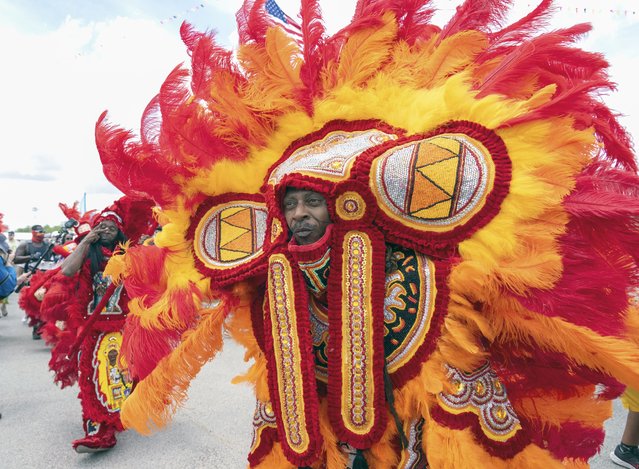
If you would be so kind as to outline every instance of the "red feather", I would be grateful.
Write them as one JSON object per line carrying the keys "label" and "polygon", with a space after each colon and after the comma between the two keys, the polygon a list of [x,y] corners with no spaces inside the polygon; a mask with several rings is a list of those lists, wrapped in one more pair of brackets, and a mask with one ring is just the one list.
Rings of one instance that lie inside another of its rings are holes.
{"label": "red feather", "polygon": [[535,9],[523,18],[499,31],[490,34],[493,45],[493,51],[497,50],[499,45],[514,44],[518,44],[522,41],[529,39],[534,34],[536,34],[547,25],[551,15],[555,12],[552,6],[554,0],[543,0]]}
{"label": "red feather", "polygon": [[427,40],[434,32],[439,32],[439,28],[429,24],[436,10],[432,6],[432,0],[393,0],[391,9],[395,14],[399,24],[398,37],[411,45],[421,40]]}
{"label": "red feather", "polygon": [[322,21],[321,11],[318,0],[302,0],[300,13],[302,20],[301,24],[303,40],[303,53],[304,61],[300,71],[300,78],[306,88],[300,92],[298,100],[305,108],[309,114],[312,114],[312,105],[313,99],[319,96],[321,90],[320,83],[320,73],[324,64],[324,50],[325,28]]}
{"label": "red feather", "polygon": [[613,218],[639,217],[639,199],[635,196],[626,196],[621,194],[609,193],[602,193],[598,191],[583,191],[569,196],[564,202],[564,206],[568,212],[574,215],[585,217],[599,218],[609,220]]}
{"label": "red feather", "polygon": [[174,195],[178,190],[178,186],[164,176],[168,174],[179,174],[181,168],[163,160],[159,155],[159,150],[152,145],[134,141],[135,136],[132,132],[116,127],[106,122],[106,111],[100,117],[96,124],[95,135],[97,147],[103,167],[103,171],[108,180],[116,187],[126,194],[138,198],[150,198],[161,204],[173,199]]}
{"label": "red feather", "polygon": [[597,134],[603,143],[606,154],[613,161],[618,163],[624,168],[634,172],[638,171],[637,162],[633,149],[633,145],[631,137],[618,121],[612,111],[604,104],[600,102],[595,102],[593,106],[593,115],[594,113],[593,125]]}
{"label": "red feather", "polygon": [[[481,84],[477,87],[483,95],[493,92],[503,92],[505,82],[517,88],[519,78],[523,75],[529,76],[540,71],[546,73],[548,65],[565,58],[565,60],[571,60],[571,53],[577,50],[564,49],[560,46],[574,41],[591,29],[589,25],[582,24],[566,29],[544,34],[522,44],[513,45],[508,54],[500,60],[499,64],[483,79]],[[492,56],[489,49],[487,53],[477,60],[481,61],[489,60]],[[599,70],[606,63],[596,62],[590,67]],[[600,56],[593,54],[584,57],[600,58]],[[586,62],[582,59],[578,65],[587,66]],[[563,72],[570,72],[570,68],[562,68]]]}
{"label": "red feather", "polygon": [[491,27],[502,22],[512,3],[512,0],[486,0],[479,2],[476,0],[466,0],[462,5],[457,7],[456,12],[443,29],[439,41],[465,30],[476,30],[488,32]]}
{"label": "red feather", "polygon": [[79,202],[75,201],[72,207],[70,207],[63,203],[59,203],[58,205],[61,210],[67,219],[75,219],[76,221],[80,220],[81,215],[79,211]]}
{"label": "red feather", "polygon": [[238,29],[240,44],[246,44],[250,42],[255,42],[259,44],[263,44],[265,40],[266,32],[270,24],[265,13],[264,5],[266,0],[245,0],[236,14],[236,18]]}

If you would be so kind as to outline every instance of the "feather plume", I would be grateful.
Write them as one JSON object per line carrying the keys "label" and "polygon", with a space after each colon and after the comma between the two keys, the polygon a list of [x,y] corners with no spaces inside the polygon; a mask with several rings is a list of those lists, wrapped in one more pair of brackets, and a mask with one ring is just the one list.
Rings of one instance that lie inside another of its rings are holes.
{"label": "feather plume", "polygon": [[432,6],[432,0],[393,0],[391,9],[395,13],[396,19],[399,25],[398,36],[401,40],[406,41],[409,45],[413,45],[420,41],[427,40],[433,33],[438,32],[438,28],[434,28],[429,24],[436,10]]}
{"label": "feather plume", "polygon": [[477,30],[487,32],[493,25],[500,24],[503,20],[513,0],[487,0],[480,2],[473,0],[466,0],[463,4],[457,7],[455,13],[443,29],[440,36],[441,41],[464,30]]}
{"label": "feather plume", "polygon": [[638,168],[631,137],[621,125],[611,110],[601,102],[594,102],[592,111],[594,116],[593,121],[594,128],[604,147],[607,156],[622,167],[633,172],[637,172]]}
{"label": "feather plume", "polygon": [[134,197],[152,199],[160,204],[164,204],[173,199],[175,193],[178,189],[178,185],[171,180],[164,177],[171,169],[175,169],[175,174],[181,174],[180,167],[160,158],[156,149],[153,145],[135,141],[135,137],[133,133],[110,124],[106,121],[106,112],[104,112],[97,121],[95,131],[96,144],[103,167],[103,171],[107,179],[116,187],[126,194]]}
{"label": "feather plume", "polygon": [[604,219],[608,219],[632,217],[639,217],[639,199],[632,196],[625,196],[613,193],[602,193],[599,191],[582,191],[568,197],[564,203],[564,206],[570,214],[582,216],[587,216]]}
{"label": "feather plume", "polygon": [[321,11],[318,0],[302,0],[300,13],[302,20],[301,24],[303,43],[303,62],[300,72],[300,77],[304,85],[304,87],[298,95],[298,101],[302,104],[309,114],[312,114],[312,100],[321,95],[320,78],[320,73],[321,69],[324,64],[324,50],[325,28],[322,20]]}
{"label": "feather plume", "polygon": [[444,39],[439,43],[432,53],[427,54],[427,58],[418,62],[419,72],[417,75],[417,86],[425,88],[431,88],[438,85],[445,79],[471,65],[479,54],[487,47],[488,43],[484,34],[477,31],[465,31]]}
{"label": "feather plume", "polygon": [[79,202],[75,201],[71,207],[63,203],[59,203],[58,205],[61,210],[67,219],[74,219],[79,222],[81,215],[79,211]]}
{"label": "feather plume", "polygon": [[122,422],[126,428],[134,428],[143,435],[163,427],[186,398],[186,393],[191,381],[197,374],[205,363],[214,357],[222,347],[222,339],[221,326],[230,305],[222,300],[215,309],[201,310],[202,318],[196,329],[186,332],[179,346],[163,358],[155,368],[137,385],[136,390],[124,403],[121,414]]}
{"label": "feather plume", "polygon": [[189,71],[178,66],[171,73],[162,85],[159,98],[163,121],[162,126],[163,142],[170,148],[168,154],[181,161],[183,168],[181,172],[187,171],[192,176],[199,167],[207,167],[221,159],[243,159],[247,154],[238,144],[238,140],[251,139],[251,129],[243,123],[253,121],[252,116],[235,92],[237,85],[237,76],[231,71],[219,71],[211,76],[210,96],[204,104],[201,100],[193,100],[189,87]]}
{"label": "feather plume", "polygon": [[342,49],[334,80],[334,87],[345,85],[358,86],[363,84],[375,74],[390,57],[392,43],[396,37],[397,26],[392,15],[386,14],[383,19],[384,23],[383,27],[367,30],[363,30],[352,34]]}
{"label": "feather plume", "polygon": [[279,28],[272,28],[268,30],[265,45],[249,44],[242,46],[238,52],[238,59],[243,66],[248,79],[245,89],[246,99],[250,101],[254,109],[264,110],[266,112],[283,112],[300,107],[295,100],[302,86],[300,75],[301,58],[298,44]]}
{"label": "feather plume", "polygon": [[[342,31],[352,31],[368,23],[373,19],[381,17],[387,12],[393,13],[399,26],[398,31],[398,38],[405,41],[411,46],[415,44],[419,41],[427,40],[432,34],[438,32],[439,28],[429,23],[432,18],[435,10],[432,6],[432,0],[368,0],[364,1],[358,1],[351,24]],[[364,27],[370,27],[374,24],[369,24]]]}
{"label": "feather plume", "polygon": [[236,15],[240,44],[247,44],[253,42],[262,44],[265,38],[266,32],[270,24],[263,12],[265,11],[264,6],[266,0],[244,0]]}
{"label": "feather plume", "polygon": [[[482,96],[495,91],[498,85],[506,82],[515,83],[522,74],[530,74],[545,70],[555,62],[558,56],[565,56],[566,60],[570,60],[572,50],[562,49],[562,45],[573,41],[590,30],[590,25],[581,24],[566,29],[548,33],[512,47],[507,55],[500,60],[498,65],[486,76],[482,78],[482,83],[478,87]],[[597,62],[592,64],[591,70],[597,71],[606,63]],[[586,57],[593,59],[600,59],[596,54],[584,55]],[[583,66],[588,64],[585,60],[580,60],[578,65]],[[571,72],[570,68],[562,68],[563,72]],[[489,52],[485,58],[490,58]],[[504,85],[499,92],[503,92]]]}
{"label": "feather plume", "polygon": [[161,111],[159,105],[159,97],[157,94],[147,105],[142,114],[140,125],[140,138],[143,145],[153,149],[154,152],[161,152],[160,146],[161,124],[162,124]]}
{"label": "feather plume", "polygon": [[550,17],[554,12],[552,5],[555,0],[543,0],[537,7],[523,18],[512,24],[502,29],[491,34],[491,41],[493,44],[492,51],[498,51],[501,45],[518,44],[530,38],[533,34],[537,34],[541,30],[548,24]]}

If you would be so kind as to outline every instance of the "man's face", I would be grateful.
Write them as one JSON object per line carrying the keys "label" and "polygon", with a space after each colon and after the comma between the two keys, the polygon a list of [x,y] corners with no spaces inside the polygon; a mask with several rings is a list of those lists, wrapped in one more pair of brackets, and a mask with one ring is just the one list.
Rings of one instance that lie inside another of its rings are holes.
{"label": "man's face", "polygon": [[9,240],[13,240],[15,237],[15,236],[14,232],[9,232],[8,234],[8,238]]}
{"label": "man's face", "polygon": [[288,226],[298,244],[303,245],[311,244],[317,241],[324,235],[326,228],[331,222],[325,198],[320,194],[314,191],[292,188],[288,188],[282,203],[282,209]]}
{"label": "man's face", "polygon": [[33,226],[32,227],[32,241],[36,243],[40,243],[44,241],[45,233],[43,227],[40,225],[35,225]]}
{"label": "man's face", "polygon": [[113,245],[118,234],[119,230],[117,226],[113,221],[109,220],[105,220],[99,223],[99,228],[100,244],[104,246],[109,246]]}

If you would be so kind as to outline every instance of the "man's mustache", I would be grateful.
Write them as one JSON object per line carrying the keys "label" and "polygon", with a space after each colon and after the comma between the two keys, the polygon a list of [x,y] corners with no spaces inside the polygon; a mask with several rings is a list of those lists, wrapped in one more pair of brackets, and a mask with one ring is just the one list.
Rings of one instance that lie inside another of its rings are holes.
{"label": "man's mustache", "polygon": [[315,225],[305,222],[299,222],[301,223],[295,225],[293,228],[293,232],[296,233],[300,231],[306,231],[315,229]]}

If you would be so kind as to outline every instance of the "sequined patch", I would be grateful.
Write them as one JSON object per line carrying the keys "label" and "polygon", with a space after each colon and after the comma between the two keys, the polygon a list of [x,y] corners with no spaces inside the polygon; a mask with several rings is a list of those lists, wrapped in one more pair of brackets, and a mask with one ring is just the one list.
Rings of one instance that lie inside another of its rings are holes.
{"label": "sequined patch", "polygon": [[381,209],[389,216],[416,229],[427,231],[448,231],[466,222],[484,206],[488,193],[493,189],[495,166],[486,148],[477,140],[462,134],[443,134],[431,138],[414,141],[392,148],[375,159],[371,168],[370,186],[378,201]]}
{"label": "sequined patch", "polygon": [[95,390],[98,400],[109,413],[119,412],[124,401],[131,392],[132,384],[127,368],[123,366],[120,360],[120,350],[122,342],[122,334],[119,332],[101,333],[96,342],[92,362],[93,370],[93,381],[95,386]]}
{"label": "sequined patch", "polygon": [[247,262],[261,254],[266,235],[267,217],[267,212],[265,204],[252,201],[234,201],[214,206],[208,210],[198,223],[195,233],[194,244],[194,249],[197,256],[208,268],[215,269],[235,267]]}
{"label": "sequined patch", "polygon": [[312,294],[317,297],[324,294],[327,286],[328,278],[328,274],[330,267],[330,258],[331,250],[329,247],[324,254],[319,260],[306,262],[300,261],[298,264],[303,275],[306,283]]}
{"label": "sequined patch", "polygon": [[396,467],[399,469],[424,469],[428,468],[428,463],[425,455],[422,449],[422,443],[424,419],[413,419],[409,424],[407,434],[408,443],[407,447],[402,450],[400,464]]}
{"label": "sequined patch", "polygon": [[307,429],[303,388],[302,360],[299,339],[297,335],[297,319],[295,313],[295,294],[293,286],[291,266],[285,256],[276,253],[269,260],[268,290],[274,354],[275,359],[282,424],[289,447],[294,451],[301,454],[308,449],[310,441]]}
{"label": "sequined patch", "polygon": [[271,242],[274,243],[278,237],[282,234],[283,230],[281,222],[277,219],[275,217],[272,221],[271,230]]}
{"label": "sequined patch", "polygon": [[397,268],[386,275],[386,293],[384,303],[384,315],[385,329],[384,344],[388,370],[392,373],[403,366],[412,358],[423,343],[430,328],[434,310],[437,291],[435,284],[435,265],[428,257],[413,250],[389,243],[390,254]]}
{"label": "sequined patch", "polygon": [[[93,277],[93,292],[94,290],[93,300],[87,304],[87,314],[90,315],[94,313],[94,309],[98,306],[109,286],[113,283],[111,277],[102,273],[104,272],[97,272]],[[119,285],[114,290],[103,309],[98,313],[101,315],[115,316],[124,314],[120,302],[123,289],[123,285]]]}
{"label": "sequined patch", "polygon": [[272,428],[276,428],[276,418],[270,402],[262,402],[257,399],[253,419],[253,433],[250,453],[256,450],[255,449],[259,447],[261,435],[265,428],[271,427]]}
{"label": "sequined patch", "polygon": [[481,427],[486,436],[497,441],[506,441],[515,435],[521,428],[520,422],[507,396],[505,388],[488,363],[474,372],[469,374],[462,372],[451,366],[447,365],[447,376],[454,389],[454,393],[440,393],[437,399],[444,409],[453,414],[460,414],[466,412],[471,412],[478,416]]}
{"label": "sequined patch", "polygon": [[360,220],[364,215],[366,210],[366,206],[365,202],[361,196],[354,192],[346,192],[338,197],[335,204],[337,215],[344,220]]}
{"label": "sequined patch", "polygon": [[344,131],[340,130],[331,132],[320,139],[296,149],[287,159],[274,169],[269,177],[269,184],[277,185],[285,175],[294,173],[318,177],[326,180],[338,182],[348,178],[354,161],[358,155],[370,148],[381,144],[391,139],[397,139],[395,135],[389,134],[376,129],[371,129],[362,131]]}
{"label": "sequined patch", "polygon": [[309,302],[310,324],[313,343],[313,351],[315,362],[315,370],[316,378],[324,383],[328,383],[328,349],[329,335],[328,312],[327,306],[323,304],[313,297],[309,297]]}
{"label": "sequined patch", "polygon": [[[404,366],[413,358],[429,332],[435,306],[437,292],[435,282],[435,265],[427,256],[395,244],[387,244],[392,260],[396,265],[393,271],[386,274],[384,309],[384,348],[389,372],[393,373]],[[323,294],[327,280],[326,275],[325,256],[319,262],[299,264],[312,295],[309,299],[309,310],[317,379],[327,383],[327,353],[329,336],[328,331],[328,308]]]}
{"label": "sequined patch", "polygon": [[328,373],[327,367],[328,363],[327,350],[329,333],[328,332],[328,310],[326,298],[326,290],[330,268],[330,258],[331,250],[329,247],[324,254],[316,261],[299,261],[298,264],[305,281],[307,287],[310,292],[309,299],[310,329],[313,341],[313,351],[315,363],[316,378],[327,383]]}
{"label": "sequined patch", "polygon": [[356,434],[362,435],[370,432],[375,422],[373,371],[373,341],[371,296],[372,276],[372,250],[371,241],[366,234],[355,231],[345,233],[343,242],[342,285],[342,370],[341,411],[346,428]]}

